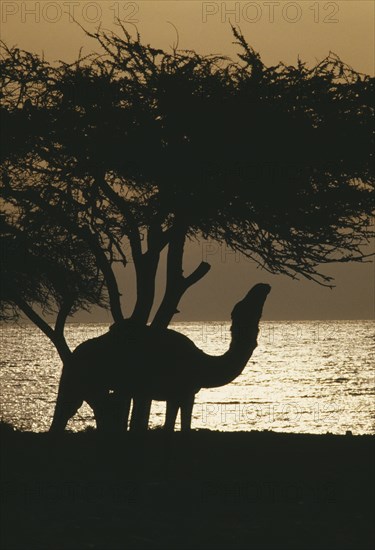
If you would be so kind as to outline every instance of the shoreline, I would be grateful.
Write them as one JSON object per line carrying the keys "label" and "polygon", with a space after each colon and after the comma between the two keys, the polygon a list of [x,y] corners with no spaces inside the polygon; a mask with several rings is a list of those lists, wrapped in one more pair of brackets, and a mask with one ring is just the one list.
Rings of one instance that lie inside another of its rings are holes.
{"label": "shoreline", "polygon": [[171,548],[192,549],[211,548],[258,549],[372,549],[375,537],[372,519],[374,514],[374,450],[375,436],[371,435],[295,434],[274,432],[220,432],[201,430],[186,434],[178,432],[167,434],[160,430],[151,430],[145,434],[100,435],[93,430],[56,436],[46,433],[19,432],[4,428],[1,435],[2,545],[3,550],[102,550]]}

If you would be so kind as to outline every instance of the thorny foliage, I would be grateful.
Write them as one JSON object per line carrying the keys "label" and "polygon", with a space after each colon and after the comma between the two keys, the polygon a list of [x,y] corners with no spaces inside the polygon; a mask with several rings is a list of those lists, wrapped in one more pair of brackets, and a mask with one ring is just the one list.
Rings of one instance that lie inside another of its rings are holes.
{"label": "thorny foliage", "polygon": [[[97,42],[102,52],[77,59],[76,63],[51,65],[36,55],[3,45],[0,66],[3,105],[1,112],[6,142],[2,143],[3,198],[20,212],[13,230],[25,234],[30,211],[41,228],[37,242],[42,242],[48,226],[54,221],[46,247],[59,252],[66,267],[76,255],[75,242],[87,247],[87,263],[78,268],[93,275],[99,250],[110,265],[117,261],[125,265],[129,258],[128,242],[135,264],[152,248],[160,250],[167,245],[176,227],[190,238],[216,239],[248,256],[270,272],[304,276],[326,285],[332,280],[319,272],[319,264],[365,260],[364,245],[375,235],[370,221],[373,210],[373,115],[374,79],[356,72],[332,53],[311,69],[299,59],[296,66],[276,65],[267,68],[236,27],[231,29],[240,51],[237,63],[222,56],[204,56],[192,51],[173,50],[169,53],[142,43],[138,32],[134,38],[119,21],[119,34],[101,29],[87,34]],[[62,246],[60,233],[71,236]],[[31,279],[38,295],[39,287],[35,279]]]}
{"label": "thorny foliage", "polygon": [[51,219],[25,204],[26,198],[21,196],[20,203],[2,213],[0,221],[1,231],[1,250],[2,282],[0,290],[0,319],[6,321],[18,319],[22,303],[37,305],[44,316],[58,313],[59,311],[66,310],[66,314],[72,314],[79,310],[89,310],[92,305],[107,306],[106,294],[102,276],[98,270],[94,257],[83,240],[71,234]]}

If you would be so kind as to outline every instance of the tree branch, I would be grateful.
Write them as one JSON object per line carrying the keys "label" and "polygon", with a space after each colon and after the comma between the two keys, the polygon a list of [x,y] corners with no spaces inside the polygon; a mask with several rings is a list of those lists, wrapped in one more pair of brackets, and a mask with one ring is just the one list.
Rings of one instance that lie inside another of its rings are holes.
{"label": "tree branch", "polygon": [[210,265],[206,262],[202,262],[188,277],[184,278],[182,266],[184,247],[186,236],[186,227],[177,223],[171,235],[169,244],[167,260],[167,282],[164,297],[159,307],[151,324],[153,327],[166,328],[177,311],[177,307],[183,295],[188,288],[200,280],[210,269]]}
{"label": "tree branch", "polygon": [[69,315],[73,305],[73,299],[67,299],[62,305],[57,315],[54,330],[56,335],[61,336],[63,337],[66,320]]}
{"label": "tree branch", "polygon": [[53,329],[50,326],[39,314],[37,314],[29,304],[19,296],[13,293],[12,298],[14,302],[17,306],[50,340],[54,345],[59,355],[63,362],[71,355],[71,352],[63,334],[59,334]]}
{"label": "tree branch", "polygon": [[201,262],[199,265],[188,277],[184,278],[184,283],[185,291],[191,286],[195,284],[196,283],[208,273],[211,267],[207,262]]}

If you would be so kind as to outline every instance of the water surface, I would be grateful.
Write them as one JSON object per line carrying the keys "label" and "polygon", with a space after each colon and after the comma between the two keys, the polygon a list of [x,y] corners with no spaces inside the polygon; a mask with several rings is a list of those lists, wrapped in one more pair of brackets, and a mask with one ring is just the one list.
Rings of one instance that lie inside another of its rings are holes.
{"label": "water surface", "polygon": [[[375,433],[374,386],[375,345],[374,338],[374,323],[370,321],[285,321],[281,322],[262,322],[257,348],[244,371],[235,381],[225,387],[199,391],[193,414],[192,428],[229,431],[266,429],[280,432],[331,433],[343,434],[350,429],[354,434]],[[9,326],[2,324],[0,348],[1,417],[22,430],[47,431],[53,414],[61,366],[60,361],[52,344],[35,326],[27,325]],[[229,323],[190,323],[174,323],[173,328],[187,335],[205,352],[215,355],[225,352],[230,342]],[[72,349],[84,340],[100,335],[108,330],[108,324],[69,324],[66,329],[67,339]],[[92,410],[84,404],[67,427],[75,432],[94,425]],[[162,426],[165,413],[165,402],[153,402],[150,427]]]}

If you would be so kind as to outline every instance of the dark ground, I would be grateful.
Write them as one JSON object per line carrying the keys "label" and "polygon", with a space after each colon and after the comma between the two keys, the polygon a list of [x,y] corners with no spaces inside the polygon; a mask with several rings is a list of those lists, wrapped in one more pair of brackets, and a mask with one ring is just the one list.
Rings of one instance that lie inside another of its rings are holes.
{"label": "dark ground", "polygon": [[168,436],[160,431],[149,432],[141,438],[128,433],[121,436],[104,437],[94,432],[56,436],[3,430],[1,441],[1,525],[1,550],[33,550],[218,549],[305,549],[358,550],[374,548],[374,436],[297,435],[267,432],[227,433],[200,431],[187,436],[177,433]]}

